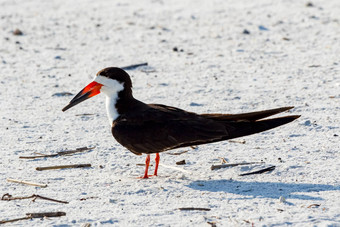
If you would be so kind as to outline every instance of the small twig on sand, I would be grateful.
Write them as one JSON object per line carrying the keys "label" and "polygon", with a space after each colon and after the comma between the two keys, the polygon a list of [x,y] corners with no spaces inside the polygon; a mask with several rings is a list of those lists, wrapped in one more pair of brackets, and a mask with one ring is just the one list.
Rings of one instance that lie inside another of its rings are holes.
{"label": "small twig on sand", "polygon": [[34,202],[37,198],[39,198],[45,200],[51,201],[54,202],[68,204],[68,202],[67,201],[63,201],[50,198],[38,195],[32,194],[34,195],[29,196],[19,197],[14,197],[11,195],[7,193],[5,194],[1,197],[1,200],[8,201],[15,200],[32,199],[33,199]]}
{"label": "small twig on sand", "polygon": [[83,113],[85,114],[75,114],[75,116],[91,116],[96,114],[87,113]]}
{"label": "small twig on sand", "polygon": [[227,164],[217,165],[213,165],[211,166],[211,170],[219,169],[224,168],[233,167],[241,165],[245,165],[260,164],[264,164],[264,162],[247,162],[245,163],[241,163]]}
{"label": "small twig on sand", "polygon": [[321,205],[319,204],[312,204],[307,207],[308,208],[312,208],[319,207]]}
{"label": "small twig on sand", "polygon": [[239,140],[241,141],[237,140],[228,140],[228,142],[235,143],[245,144],[247,142],[244,140]]}
{"label": "small twig on sand", "polygon": [[139,64],[136,64],[123,67],[120,67],[124,70],[132,70],[142,66],[146,66],[149,64],[147,63],[143,63]]}
{"label": "small twig on sand", "polygon": [[183,151],[175,153],[168,153],[166,154],[173,155],[180,155],[188,152],[190,150],[186,150],[184,151]]}
{"label": "small twig on sand", "polygon": [[55,217],[66,216],[66,213],[64,212],[45,212],[41,213],[26,213],[27,216],[31,218],[38,218],[51,217]]}
{"label": "small twig on sand", "polygon": [[55,154],[40,154],[36,156],[21,156],[18,158],[25,159],[35,159],[39,158],[54,157],[66,155],[69,155],[86,151],[94,149],[96,147],[82,147],[74,150],[70,150],[58,152]]}
{"label": "small twig on sand", "polygon": [[260,170],[252,172],[241,174],[238,176],[243,176],[257,174],[261,174],[267,172],[273,171],[275,168],[275,166],[270,166],[270,167]]}
{"label": "small twig on sand", "polygon": [[188,207],[184,207],[182,208],[178,208],[179,210],[184,211],[198,210],[201,211],[209,211],[212,209],[208,208],[202,208]]}
{"label": "small twig on sand", "polygon": [[56,157],[59,155],[57,154],[51,154],[47,155],[39,153],[34,153],[39,155],[34,156],[19,156],[20,159],[36,159],[41,158],[52,157]]}
{"label": "small twig on sand", "polygon": [[176,162],[176,165],[185,165],[186,163],[186,161],[185,160],[181,160],[181,161]]}
{"label": "small twig on sand", "polygon": [[95,148],[95,146],[93,147],[86,147],[76,148],[76,150],[71,150],[63,151],[56,153],[60,156],[64,155],[68,155],[72,154],[86,151],[91,150]]}
{"label": "small twig on sand", "polygon": [[75,164],[73,165],[64,165],[56,166],[42,167],[38,167],[35,169],[39,171],[46,170],[59,169],[74,168],[82,168],[91,167],[91,164]]}
{"label": "small twig on sand", "polygon": [[23,220],[31,219],[31,217],[23,217],[21,218],[12,219],[6,220],[0,220],[0,224],[2,224],[14,222],[18,221]]}
{"label": "small twig on sand", "polygon": [[49,212],[45,213],[26,213],[26,217],[19,218],[6,220],[1,220],[0,223],[1,224],[9,223],[18,221],[23,220],[25,220],[35,218],[53,217],[57,217],[64,216],[67,214],[64,212]]}
{"label": "small twig on sand", "polygon": [[223,164],[227,163],[226,159],[222,157],[219,157],[220,160],[221,158],[222,164]]}
{"label": "small twig on sand", "polygon": [[[137,163],[136,166],[145,166],[147,164],[141,163]],[[154,165],[152,164],[149,165],[150,167]]]}
{"label": "small twig on sand", "polygon": [[26,185],[30,185],[32,186],[46,188],[47,186],[47,184],[40,184],[31,182],[18,180],[9,178],[6,180],[9,182],[24,184]]}
{"label": "small twig on sand", "polygon": [[89,197],[85,197],[78,200],[83,201],[89,199],[93,199],[100,198],[96,196],[93,196]]}

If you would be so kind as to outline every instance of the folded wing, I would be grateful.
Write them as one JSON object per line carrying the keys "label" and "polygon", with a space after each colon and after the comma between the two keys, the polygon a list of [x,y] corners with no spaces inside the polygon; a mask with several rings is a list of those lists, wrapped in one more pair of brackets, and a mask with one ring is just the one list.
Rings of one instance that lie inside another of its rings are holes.
{"label": "folded wing", "polygon": [[229,115],[225,114],[203,114],[201,115],[185,111],[177,108],[154,104],[139,113],[136,113],[132,116],[120,116],[114,123],[112,129],[112,133],[116,140],[135,154],[148,153],[156,153],[176,148],[215,142],[253,134],[274,128],[292,121],[299,116],[292,116],[263,120],[258,120],[284,111],[290,109],[291,107],[280,108],[271,110],[242,114]]}

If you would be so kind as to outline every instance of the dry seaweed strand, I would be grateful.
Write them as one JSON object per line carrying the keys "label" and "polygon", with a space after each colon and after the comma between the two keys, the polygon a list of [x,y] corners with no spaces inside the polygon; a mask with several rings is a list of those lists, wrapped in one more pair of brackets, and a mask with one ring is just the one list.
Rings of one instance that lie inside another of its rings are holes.
{"label": "dry seaweed strand", "polygon": [[94,149],[96,147],[80,147],[82,148],[77,148],[74,150],[70,150],[58,152],[55,154],[45,154],[37,153],[40,155],[32,156],[21,156],[18,158],[23,159],[35,159],[39,158],[54,157],[66,155],[71,155],[73,154],[82,152]]}
{"label": "dry seaweed strand", "polygon": [[40,213],[26,213],[27,216],[33,218],[38,218],[51,217],[55,217],[66,216],[66,213],[64,212],[44,212]]}
{"label": "dry seaweed strand", "polygon": [[60,203],[68,204],[70,202],[58,200],[50,198],[44,196],[36,195],[34,194],[30,196],[14,197],[8,193],[4,194],[1,198],[1,200],[8,201],[15,200],[32,199],[34,199],[31,201],[35,201],[37,198],[50,201]]}
{"label": "dry seaweed strand", "polygon": [[212,210],[209,208],[205,208],[191,207],[184,207],[182,208],[178,208],[179,210],[184,211],[198,210],[199,211],[208,211]]}
{"label": "dry seaweed strand", "polygon": [[264,164],[264,162],[247,162],[245,163],[239,163],[227,164],[217,165],[213,165],[211,166],[211,170],[219,169],[224,168],[233,167],[241,165],[245,165],[260,164]]}
{"label": "dry seaweed strand", "polygon": [[146,62],[144,63],[131,65],[123,67],[120,67],[124,70],[132,70],[142,66],[146,66],[149,64]]}
{"label": "dry seaweed strand", "polygon": [[270,167],[256,171],[242,174],[238,175],[240,176],[244,176],[256,174],[261,174],[267,172],[273,171],[276,167],[277,166],[270,166]]}
{"label": "dry seaweed strand", "polygon": [[26,213],[26,217],[19,218],[6,220],[1,220],[0,223],[1,224],[9,223],[18,221],[23,220],[25,220],[35,218],[53,217],[59,217],[64,216],[67,214],[64,212],[46,212],[42,213]]}
{"label": "dry seaweed strand", "polygon": [[1,220],[0,223],[1,224],[9,223],[18,221],[23,220],[31,219],[31,217],[21,217],[23,218],[18,218],[6,220]]}

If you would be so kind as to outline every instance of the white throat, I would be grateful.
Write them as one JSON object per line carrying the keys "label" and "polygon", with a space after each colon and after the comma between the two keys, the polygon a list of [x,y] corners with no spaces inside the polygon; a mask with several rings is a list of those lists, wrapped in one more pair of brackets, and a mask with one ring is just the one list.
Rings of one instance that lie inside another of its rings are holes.
{"label": "white throat", "polygon": [[118,93],[124,89],[124,84],[119,82],[116,80],[105,77],[99,75],[95,77],[94,81],[95,81],[103,85],[100,91],[106,95],[106,108],[110,126],[112,126],[113,121],[117,119],[119,116],[118,109],[117,111],[116,105],[119,98]]}
{"label": "white throat", "polygon": [[119,116],[119,114],[117,108],[115,106],[117,102],[119,97],[118,98],[118,93],[114,94],[116,95],[106,96],[106,106],[107,114],[109,121],[110,126],[112,126],[113,121],[117,119]]}

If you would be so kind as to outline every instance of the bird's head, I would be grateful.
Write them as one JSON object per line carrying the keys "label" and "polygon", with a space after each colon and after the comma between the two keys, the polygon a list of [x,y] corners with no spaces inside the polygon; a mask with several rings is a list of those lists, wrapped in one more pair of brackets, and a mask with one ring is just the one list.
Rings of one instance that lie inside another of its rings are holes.
{"label": "bird's head", "polygon": [[122,95],[128,96],[132,96],[132,83],[129,75],[123,70],[119,68],[114,67],[110,67],[102,70],[98,72],[93,81],[90,83],[83,89],[71,100],[69,104],[62,109],[63,112],[70,108],[100,93],[104,93],[107,96],[115,96],[119,94],[117,93],[123,92]]}

